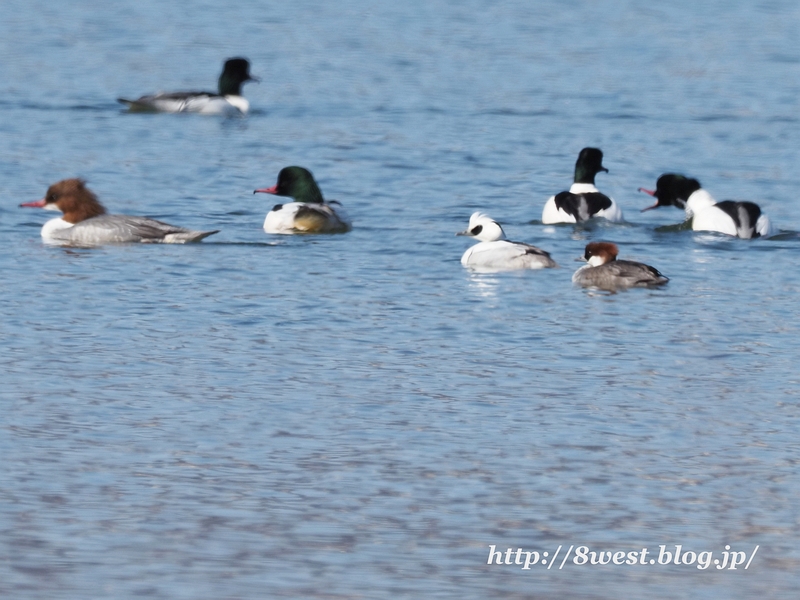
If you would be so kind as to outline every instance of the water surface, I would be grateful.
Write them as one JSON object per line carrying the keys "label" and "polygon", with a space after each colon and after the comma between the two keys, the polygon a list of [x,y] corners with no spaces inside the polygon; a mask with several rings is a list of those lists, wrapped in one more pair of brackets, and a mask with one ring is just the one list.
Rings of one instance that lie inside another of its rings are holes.
{"label": "water surface", "polygon": [[[66,3],[9,0],[0,9],[0,136],[0,356],[3,364],[0,490],[0,595],[11,598],[620,598],[794,598],[798,580],[798,362],[800,343],[796,171],[800,163],[798,5],[790,2],[537,2],[414,2],[392,7],[356,0],[345,3],[138,3],[119,8],[85,0]],[[84,176],[110,211],[151,216],[185,226],[223,230],[199,245],[68,249],[43,246],[38,229],[51,214],[16,208],[61,178]],[[774,240],[747,241],[659,228],[682,220],[678,209],[638,213],[652,199],[635,191],[669,170],[696,176],[718,198],[755,200],[787,234]],[[488,545],[553,552],[559,544],[625,551],[679,544],[692,551],[759,550],[748,571],[669,566],[487,567]],[[291,163],[310,167],[327,197],[341,200],[356,224],[350,234],[320,237],[268,237],[260,227],[274,198],[251,194]],[[245,119],[123,114],[114,98],[170,89],[213,88],[225,57],[247,55],[262,83],[244,87],[254,111]],[[598,186],[621,204],[628,224],[545,227],[538,222],[546,197],[569,186],[577,152],[589,144],[603,149],[609,173],[598,175]],[[478,209],[503,222],[509,237],[543,246],[562,268],[526,273],[472,274],[458,263],[470,240],[455,236]],[[569,281],[585,242],[600,239],[618,242],[622,257],[651,263],[672,279],[666,289],[607,294],[575,289]]]}

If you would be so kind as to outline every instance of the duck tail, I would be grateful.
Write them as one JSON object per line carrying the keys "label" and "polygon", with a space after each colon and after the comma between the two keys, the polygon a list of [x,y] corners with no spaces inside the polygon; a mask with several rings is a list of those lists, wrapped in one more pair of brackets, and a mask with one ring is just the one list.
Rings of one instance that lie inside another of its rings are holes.
{"label": "duck tail", "polygon": [[198,242],[210,236],[219,232],[219,230],[207,231],[192,231],[187,231],[167,234],[163,239],[163,243],[191,243]]}

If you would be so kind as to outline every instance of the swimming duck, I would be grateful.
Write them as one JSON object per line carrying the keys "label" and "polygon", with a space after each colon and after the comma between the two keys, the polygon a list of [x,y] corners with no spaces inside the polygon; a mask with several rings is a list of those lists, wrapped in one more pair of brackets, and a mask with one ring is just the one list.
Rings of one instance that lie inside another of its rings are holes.
{"label": "swimming duck", "polygon": [[608,169],[602,166],[603,153],[600,149],[587,147],[581,150],[575,166],[574,182],[568,191],[564,191],[549,198],[546,203],[542,215],[542,222],[546,224],[569,223],[580,223],[596,217],[604,218],[612,222],[623,222],[623,213],[613,199],[599,192],[595,185],[595,175],[600,172],[608,172]]}
{"label": "swimming duck", "polygon": [[608,290],[635,287],[656,287],[667,283],[669,279],[652,266],[637,262],[625,260],[615,260],[619,252],[617,245],[609,242],[592,242],[586,245],[583,259],[589,263],[578,269],[574,274],[572,279],[575,284],[585,287],[593,287]]}
{"label": "swimming duck", "polygon": [[266,193],[293,198],[294,202],[275,205],[266,216],[263,227],[266,233],[276,234],[313,233],[343,233],[351,230],[351,224],[340,203],[334,200],[326,202],[311,172],[303,167],[291,166],[283,168],[279,173],[277,184],[270,188],[255,189],[253,193]]}
{"label": "swimming duck", "polygon": [[129,100],[122,98],[118,98],[119,102],[128,106],[129,112],[166,112],[170,113],[191,112],[206,114],[246,114],[249,110],[249,103],[241,94],[241,86],[248,81],[259,81],[249,74],[249,62],[243,58],[231,58],[226,61],[218,82],[218,93],[208,92],[183,92],[161,93],[143,96],[136,100]]}
{"label": "swimming duck", "polygon": [[468,228],[456,235],[475,237],[480,242],[466,250],[461,259],[462,265],[475,269],[496,270],[507,270],[553,268],[558,266],[548,253],[534,246],[519,242],[508,241],[500,224],[481,212],[474,212],[470,218]]}
{"label": "swimming duck", "polygon": [[639,190],[656,198],[656,203],[643,209],[642,212],[664,206],[673,206],[684,209],[693,230],[717,232],[745,239],[775,235],[778,231],[773,227],[769,219],[757,204],[747,201],[735,201],[729,200],[718,202],[701,186],[698,180],[674,173],[665,173],[658,178],[655,191],[639,187]]}
{"label": "swimming duck", "polygon": [[49,220],[42,226],[41,235],[45,242],[57,244],[85,246],[91,246],[109,243],[129,243],[133,242],[154,243],[183,243],[199,241],[219,231],[195,231],[171,225],[157,220],[144,217],[121,215],[108,215],[94,193],[89,190],[82,179],[73,178],[60,181],[50,186],[44,198],[40,200],[21,204],[22,207],[33,207],[59,211],[63,213],[62,217]]}

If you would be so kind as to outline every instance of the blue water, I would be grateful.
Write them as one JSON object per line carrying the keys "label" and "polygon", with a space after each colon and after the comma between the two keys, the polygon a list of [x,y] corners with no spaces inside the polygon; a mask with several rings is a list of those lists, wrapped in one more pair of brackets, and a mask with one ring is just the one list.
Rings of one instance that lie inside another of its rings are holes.
{"label": "blue water", "polygon": [[[800,161],[800,6],[795,2],[582,1],[502,2],[264,2],[114,3],[5,0],[0,7],[0,359],[0,597],[7,598],[687,598],[795,598],[798,584],[800,374],[797,169]],[[112,212],[153,216],[182,226],[223,230],[199,245],[68,249],[43,246],[38,229],[51,214],[16,207],[42,196],[50,182],[82,176]],[[669,170],[693,175],[718,198],[756,200],[786,234],[774,240],[745,241],[659,228],[682,220],[676,208],[640,213],[653,199],[635,191]],[[310,167],[327,197],[341,200],[355,224],[346,236],[268,237],[260,227],[275,198],[251,194],[291,163]],[[747,570],[648,565],[487,566],[489,546],[551,553],[571,545],[625,551],[669,549],[758,552]],[[214,88],[224,58],[245,55],[262,82],[244,87],[253,111],[245,118],[124,114],[114,98],[172,89]],[[546,227],[538,223],[545,198],[568,187],[577,153],[584,145],[602,147],[609,172],[596,180],[624,209],[628,224]],[[477,209],[503,222],[509,237],[545,247],[563,268],[528,273],[470,274],[458,262],[470,240],[454,236]],[[645,261],[672,278],[666,289],[606,294],[573,288],[571,274],[587,240],[618,242],[622,257]]]}

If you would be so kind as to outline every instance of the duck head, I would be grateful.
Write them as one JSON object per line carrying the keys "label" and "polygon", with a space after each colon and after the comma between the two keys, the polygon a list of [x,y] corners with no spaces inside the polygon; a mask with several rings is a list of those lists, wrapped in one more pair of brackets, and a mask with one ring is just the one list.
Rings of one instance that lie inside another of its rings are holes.
{"label": "duck head", "polygon": [[322,194],[311,172],[303,167],[295,166],[291,166],[282,169],[279,173],[276,185],[270,188],[263,188],[254,190],[254,193],[267,193],[280,196],[292,197],[297,202],[322,204],[324,201]]}
{"label": "duck head", "polygon": [[594,185],[595,181],[595,175],[600,172],[609,172],[602,164],[603,154],[601,150],[596,148],[587,147],[582,149],[576,162],[574,178],[574,183],[586,183]]}
{"label": "duck head", "polygon": [[656,198],[656,203],[643,209],[642,212],[665,206],[674,206],[682,209],[686,209],[686,203],[688,199],[693,193],[701,188],[699,181],[695,179],[686,177],[684,175],[672,173],[665,173],[658,178],[655,191],[643,188],[638,190]]}
{"label": "duck head", "polygon": [[76,178],[62,180],[53,184],[49,187],[44,198],[40,200],[20,204],[21,207],[33,207],[59,211],[63,213],[62,220],[74,224],[99,215],[105,214],[106,210],[98,200],[95,194],[86,187],[84,180]]}
{"label": "duck head", "polygon": [[249,70],[249,60],[237,57],[229,59],[225,62],[224,69],[218,80],[219,95],[232,95],[241,96],[241,85],[248,81],[259,81],[259,79],[250,75]]}
{"label": "duck head", "polygon": [[487,242],[505,239],[505,235],[501,225],[483,213],[476,212],[471,215],[468,227],[465,231],[459,232],[455,235],[462,236],[468,236],[477,238],[478,240]]}
{"label": "duck head", "polygon": [[589,265],[594,267],[602,265],[615,260],[619,252],[617,245],[609,242],[591,242],[585,247],[585,251],[583,256],[583,260],[587,261]]}

